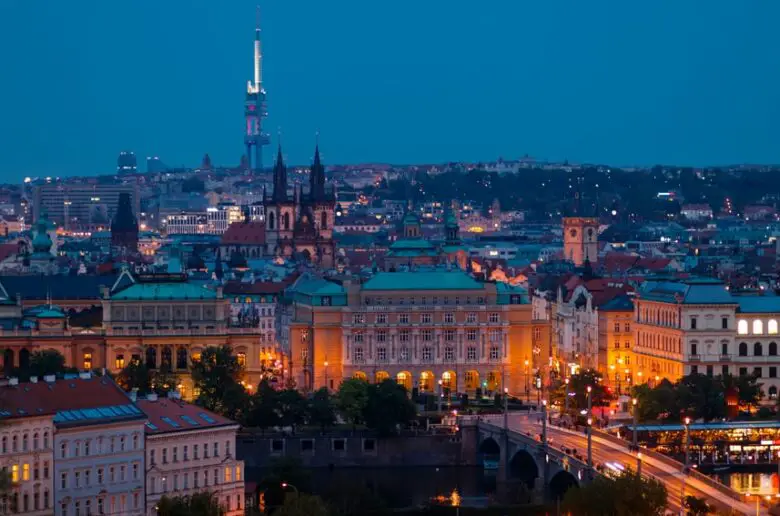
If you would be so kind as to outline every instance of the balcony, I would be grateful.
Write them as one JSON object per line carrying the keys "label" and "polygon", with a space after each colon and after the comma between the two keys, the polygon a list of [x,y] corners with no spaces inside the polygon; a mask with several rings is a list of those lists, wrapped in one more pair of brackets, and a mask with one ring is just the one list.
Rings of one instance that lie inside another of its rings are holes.
{"label": "balcony", "polygon": [[692,362],[700,362],[701,360],[701,355],[696,354],[693,354],[689,355],[689,361]]}
{"label": "balcony", "polygon": [[721,354],[719,358],[720,361],[723,362],[730,362],[731,360],[731,356],[727,354],[726,355],[722,354]]}

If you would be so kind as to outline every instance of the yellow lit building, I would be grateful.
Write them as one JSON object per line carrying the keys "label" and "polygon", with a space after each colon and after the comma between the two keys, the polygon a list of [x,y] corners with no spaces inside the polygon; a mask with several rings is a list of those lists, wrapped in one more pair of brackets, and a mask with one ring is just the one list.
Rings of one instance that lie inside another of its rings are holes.
{"label": "yellow lit building", "polygon": [[409,389],[417,388],[421,392],[436,392],[439,388],[474,395],[478,387],[483,393],[499,392],[504,388],[519,395],[524,389],[524,362],[534,355],[534,334],[540,343],[549,335],[533,323],[526,289],[502,283],[480,282],[461,270],[433,269],[402,272],[379,272],[362,284],[348,281],[338,283],[304,275],[287,291],[291,299],[290,347],[289,368],[298,388],[309,390],[324,387],[335,390],[344,379],[359,378],[375,383],[391,377]]}
{"label": "yellow lit building", "polygon": [[622,295],[612,299],[598,308],[598,315],[599,367],[599,371],[617,393],[622,393],[627,391],[636,379],[636,360],[634,354],[634,331],[633,327],[634,309],[632,298],[627,295]]}

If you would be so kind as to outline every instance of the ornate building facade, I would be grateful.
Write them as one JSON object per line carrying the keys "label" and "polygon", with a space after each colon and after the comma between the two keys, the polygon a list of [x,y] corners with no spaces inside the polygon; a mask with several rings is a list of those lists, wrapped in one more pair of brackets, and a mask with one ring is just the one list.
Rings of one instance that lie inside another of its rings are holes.
{"label": "ornate building facade", "polygon": [[523,381],[523,362],[532,356],[534,328],[527,291],[502,283],[479,282],[463,271],[438,268],[433,270],[402,272],[379,272],[363,284],[347,282],[341,284],[304,275],[291,287],[290,362],[291,374],[299,388],[310,390],[325,386],[334,391],[344,379],[355,377],[376,383],[390,377],[410,389],[433,393],[440,388],[453,392],[474,394],[478,388],[484,393],[499,392],[504,388],[519,394]]}

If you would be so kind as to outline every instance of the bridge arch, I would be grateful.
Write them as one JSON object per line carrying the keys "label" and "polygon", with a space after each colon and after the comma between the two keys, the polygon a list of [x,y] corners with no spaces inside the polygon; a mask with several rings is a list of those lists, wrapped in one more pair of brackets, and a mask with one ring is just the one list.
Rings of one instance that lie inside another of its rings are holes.
{"label": "bridge arch", "polygon": [[579,484],[575,476],[568,471],[564,470],[561,470],[550,479],[549,486],[550,493],[554,499],[562,500],[566,493],[571,488],[578,488]]}
{"label": "bridge arch", "polygon": [[500,455],[500,446],[496,440],[491,437],[489,437],[482,441],[478,449],[478,453],[485,455],[489,455],[496,456]]}
{"label": "bridge arch", "polygon": [[536,461],[529,451],[522,449],[514,454],[509,464],[509,477],[523,481],[529,488],[533,488],[535,480],[539,477],[539,470]]}

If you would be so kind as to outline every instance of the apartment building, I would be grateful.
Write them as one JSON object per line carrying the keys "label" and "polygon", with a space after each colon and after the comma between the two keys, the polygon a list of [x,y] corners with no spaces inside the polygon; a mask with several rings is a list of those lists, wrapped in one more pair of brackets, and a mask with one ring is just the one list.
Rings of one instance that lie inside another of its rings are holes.
{"label": "apartment building", "polygon": [[235,459],[236,435],[239,425],[230,420],[199,407],[182,401],[176,397],[160,398],[153,394],[137,401],[138,406],[148,418],[145,424],[146,442],[146,507],[148,516],[157,516],[155,508],[163,496],[186,496],[205,490],[214,493],[225,511],[226,516],[242,516],[245,510],[244,491],[244,463]]}

